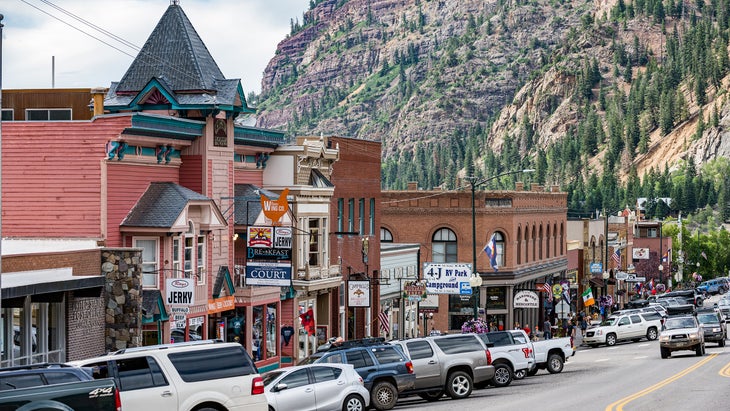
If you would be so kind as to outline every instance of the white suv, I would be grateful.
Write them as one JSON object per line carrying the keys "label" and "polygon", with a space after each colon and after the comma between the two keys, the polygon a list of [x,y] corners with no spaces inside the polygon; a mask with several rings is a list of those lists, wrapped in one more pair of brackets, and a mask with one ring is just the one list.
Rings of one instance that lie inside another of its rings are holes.
{"label": "white suv", "polygon": [[626,340],[640,341],[643,337],[651,341],[657,339],[659,332],[662,328],[662,316],[657,312],[635,313],[630,312],[626,314],[613,315],[598,326],[588,329],[582,341],[592,347],[596,347],[600,344],[605,344],[609,346],[615,345],[617,341]]}
{"label": "white suv", "polygon": [[104,356],[72,362],[72,364],[85,367],[92,367],[94,378],[114,378],[119,389],[123,408],[131,410],[180,411],[258,410],[266,411],[268,407],[263,382],[250,356],[240,344],[207,340],[200,341],[125,349]]}

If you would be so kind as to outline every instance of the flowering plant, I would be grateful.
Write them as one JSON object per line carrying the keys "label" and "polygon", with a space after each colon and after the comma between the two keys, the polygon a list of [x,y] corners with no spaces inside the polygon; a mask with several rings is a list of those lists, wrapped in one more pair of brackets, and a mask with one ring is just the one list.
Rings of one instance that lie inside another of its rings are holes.
{"label": "flowering plant", "polygon": [[461,329],[462,333],[485,333],[489,331],[489,327],[487,322],[480,318],[475,319],[471,319],[463,323]]}

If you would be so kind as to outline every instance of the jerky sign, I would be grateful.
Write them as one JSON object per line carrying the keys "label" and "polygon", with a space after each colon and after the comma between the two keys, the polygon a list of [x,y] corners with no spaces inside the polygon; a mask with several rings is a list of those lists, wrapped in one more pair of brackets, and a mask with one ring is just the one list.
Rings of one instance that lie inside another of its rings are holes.
{"label": "jerky sign", "polygon": [[172,279],[166,279],[166,303],[169,305],[181,305],[188,306],[194,304],[194,282],[190,279],[174,278]]}

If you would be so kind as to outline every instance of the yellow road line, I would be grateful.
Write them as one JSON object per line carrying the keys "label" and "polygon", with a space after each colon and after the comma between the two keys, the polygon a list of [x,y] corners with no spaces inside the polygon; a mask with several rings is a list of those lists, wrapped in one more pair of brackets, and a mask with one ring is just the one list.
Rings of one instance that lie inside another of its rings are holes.
{"label": "yellow road line", "polygon": [[729,363],[721,369],[718,373],[720,375],[726,377],[730,377],[730,363]]}
{"label": "yellow road line", "polygon": [[[608,411],[623,411],[623,407],[633,400],[637,399],[673,382],[699,368],[717,356],[719,354],[711,354],[706,358],[694,365],[662,381],[636,393],[608,405],[605,410]],[[728,371],[730,374],[730,364],[727,365]]]}

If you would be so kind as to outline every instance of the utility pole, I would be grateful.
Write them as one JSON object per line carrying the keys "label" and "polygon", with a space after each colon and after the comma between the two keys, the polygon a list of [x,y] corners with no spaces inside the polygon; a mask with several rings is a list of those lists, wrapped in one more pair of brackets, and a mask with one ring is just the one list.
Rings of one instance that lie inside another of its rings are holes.
{"label": "utility pole", "polygon": [[678,274],[677,283],[679,284],[683,279],[683,275],[684,257],[682,249],[683,242],[682,238],[683,230],[682,225],[681,210],[678,217],[678,226],[679,230],[678,234],[679,248],[679,254],[677,259],[678,265]]}

